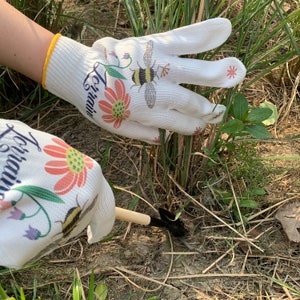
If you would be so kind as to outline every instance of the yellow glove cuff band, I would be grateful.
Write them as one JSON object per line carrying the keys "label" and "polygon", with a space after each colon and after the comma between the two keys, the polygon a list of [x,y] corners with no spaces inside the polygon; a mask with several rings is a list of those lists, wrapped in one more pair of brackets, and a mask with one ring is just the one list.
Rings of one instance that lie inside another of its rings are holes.
{"label": "yellow glove cuff band", "polygon": [[45,84],[46,78],[46,73],[50,59],[50,58],[52,54],[58,39],[63,35],[60,34],[56,34],[53,38],[48,49],[44,64],[43,68],[42,79],[42,85],[45,90],[46,88],[46,82]]}

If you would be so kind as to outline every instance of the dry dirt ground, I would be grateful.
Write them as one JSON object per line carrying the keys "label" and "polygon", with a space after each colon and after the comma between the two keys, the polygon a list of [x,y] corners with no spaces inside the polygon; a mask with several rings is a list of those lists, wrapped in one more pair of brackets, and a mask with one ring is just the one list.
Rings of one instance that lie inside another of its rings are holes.
{"label": "dry dirt ground", "polygon": [[[267,158],[280,155],[281,159],[265,160],[271,167],[273,171],[268,173],[265,189],[266,193],[259,209],[245,229],[252,244],[247,243],[230,229],[202,208],[191,202],[181,216],[188,230],[187,235],[182,239],[172,237],[166,230],[124,223],[117,221],[111,236],[100,244],[87,245],[85,233],[41,260],[36,266],[3,275],[5,282],[13,279],[29,293],[33,286],[34,277],[42,299],[53,299],[55,284],[62,299],[70,299],[74,270],[78,270],[83,284],[87,289],[90,272],[94,268],[96,284],[102,282],[108,287],[108,299],[159,299],[163,300],[196,299],[296,299],[289,287],[300,291],[300,251],[299,244],[289,242],[280,224],[274,217],[278,204],[299,199],[300,145],[299,140],[283,140],[300,134],[300,118],[299,99],[292,99],[294,90],[292,85],[284,89],[264,82],[252,91],[256,98],[273,101],[280,109],[279,123],[271,128],[272,136],[283,139],[275,142],[261,143],[256,146],[260,157]],[[174,210],[190,199],[179,189],[175,192],[167,195],[160,189],[158,182],[154,180],[156,189],[157,200],[153,199],[149,177],[145,168],[145,154],[140,143],[126,140],[108,133],[87,121],[75,108],[59,101],[49,109],[42,111],[28,122],[34,127],[59,136],[74,147],[102,163],[106,160],[103,170],[105,177],[114,186],[117,206],[126,208],[134,204],[135,210],[155,215],[155,211],[151,208],[150,204],[157,208],[161,206]],[[117,37],[123,37],[131,34],[123,18],[115,19],[118,8],[118,1],[105,1],[96,7],[82,2],[83,14],[101,15],[108,19],[103,21],[103,28]],[[216,216],[232,225],[227,211],[215,211],[215,206],[205,198],[215,198],[214,187],[201,187],[199,193],[193,197],[200,203],[208,203],[207,208]],[[73,38],[77,38],[78,32],[77,24],[73,29]],[[153,153],[156,149],[147,145],[146,152]],[[144,200],[135,203],[136,193]],[[243,233],[241,226],[234,226],[238,231]],[[229,180],[228,174],[224,172],[225,180]]]}

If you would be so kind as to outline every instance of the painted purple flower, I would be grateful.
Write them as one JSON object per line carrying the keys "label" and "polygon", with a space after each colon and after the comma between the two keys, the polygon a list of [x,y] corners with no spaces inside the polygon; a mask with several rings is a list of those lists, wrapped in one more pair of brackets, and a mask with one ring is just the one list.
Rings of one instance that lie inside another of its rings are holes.
{"label": "painted purple flower", "polygon": [[116,58],[118,57],[115,51],[113,51],[108,54]]}
{"label": "painted purple flower", "polygon": [[22,236],[26,237],[31,240],[36,240],[40,238],[41,237],[41,233],[38,229],[34,228],[29,225],[29,228],[26,230],[26,234]]}
{"label": "painted purple flower", "polygon": [[24,211],[22,211],[16,207],[14,207],[14,210],[10,212],[10,216],[7,218],[10,219],[21,220],[25,218],[27,216],[22,212]]}
{"label": "painted purple flower", "polygon": [[131,57],[129,53],[124,53],[123,58],[124,59],[129,59]]}

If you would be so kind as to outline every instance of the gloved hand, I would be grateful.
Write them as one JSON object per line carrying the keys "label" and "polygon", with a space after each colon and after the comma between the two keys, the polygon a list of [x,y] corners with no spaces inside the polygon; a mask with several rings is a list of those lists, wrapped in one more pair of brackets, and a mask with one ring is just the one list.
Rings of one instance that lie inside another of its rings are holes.
{"label": "gloved hand", "polygon": [[52,135],[35,130],[20,122],[0,119],[0,256],[0,265],[12,268],[18,268],[45,255],[82,231],[87,227],[89,243],[96,242],[111,231],[114,221],[115,205],[112,191],[102,174],[101,168],[94,160],[71,147],[62,140]]}
{"label": "gloved hand", "polygon": [[121,40],[110,38],[104,38],[96,41],[92,47],[88,47],[60,35],[55,36],[48,51],[43,74],[43,86],[51,92],[73,104],[86,116],[92,121],[107,130],[127,137],[140,139],[152,143],[159,143],[159,137],[158,128],[174,131],[185,135],[189,135],[197,133],[204,129],[207,123],[216,123],[221,120],[226,107],[222,105],[215,105],[200,95],[180,86],[180,83],[229,88],[235,86],[243,80],[246,72],[244,65],[237,58],[225,58],[218,61],[206,61],[177,57],[181,55],[200,53],[214,48],[225,42],[231,32],[231,25],[228,19],[216,18],[177,29],[164,33],[135,38],[128,38]]}

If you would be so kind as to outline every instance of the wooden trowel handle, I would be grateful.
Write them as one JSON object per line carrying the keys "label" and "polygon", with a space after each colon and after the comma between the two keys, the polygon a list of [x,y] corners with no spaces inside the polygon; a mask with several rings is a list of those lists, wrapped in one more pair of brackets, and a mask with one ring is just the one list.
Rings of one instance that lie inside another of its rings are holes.
{"label": "wooden trowel handle", "polygon": [[119,220],[130,222],[142,225],[149,225],[151,221],[151,217],[148,215],[125,209],[118,207],[116,207],[115,210],[115,218]]}

